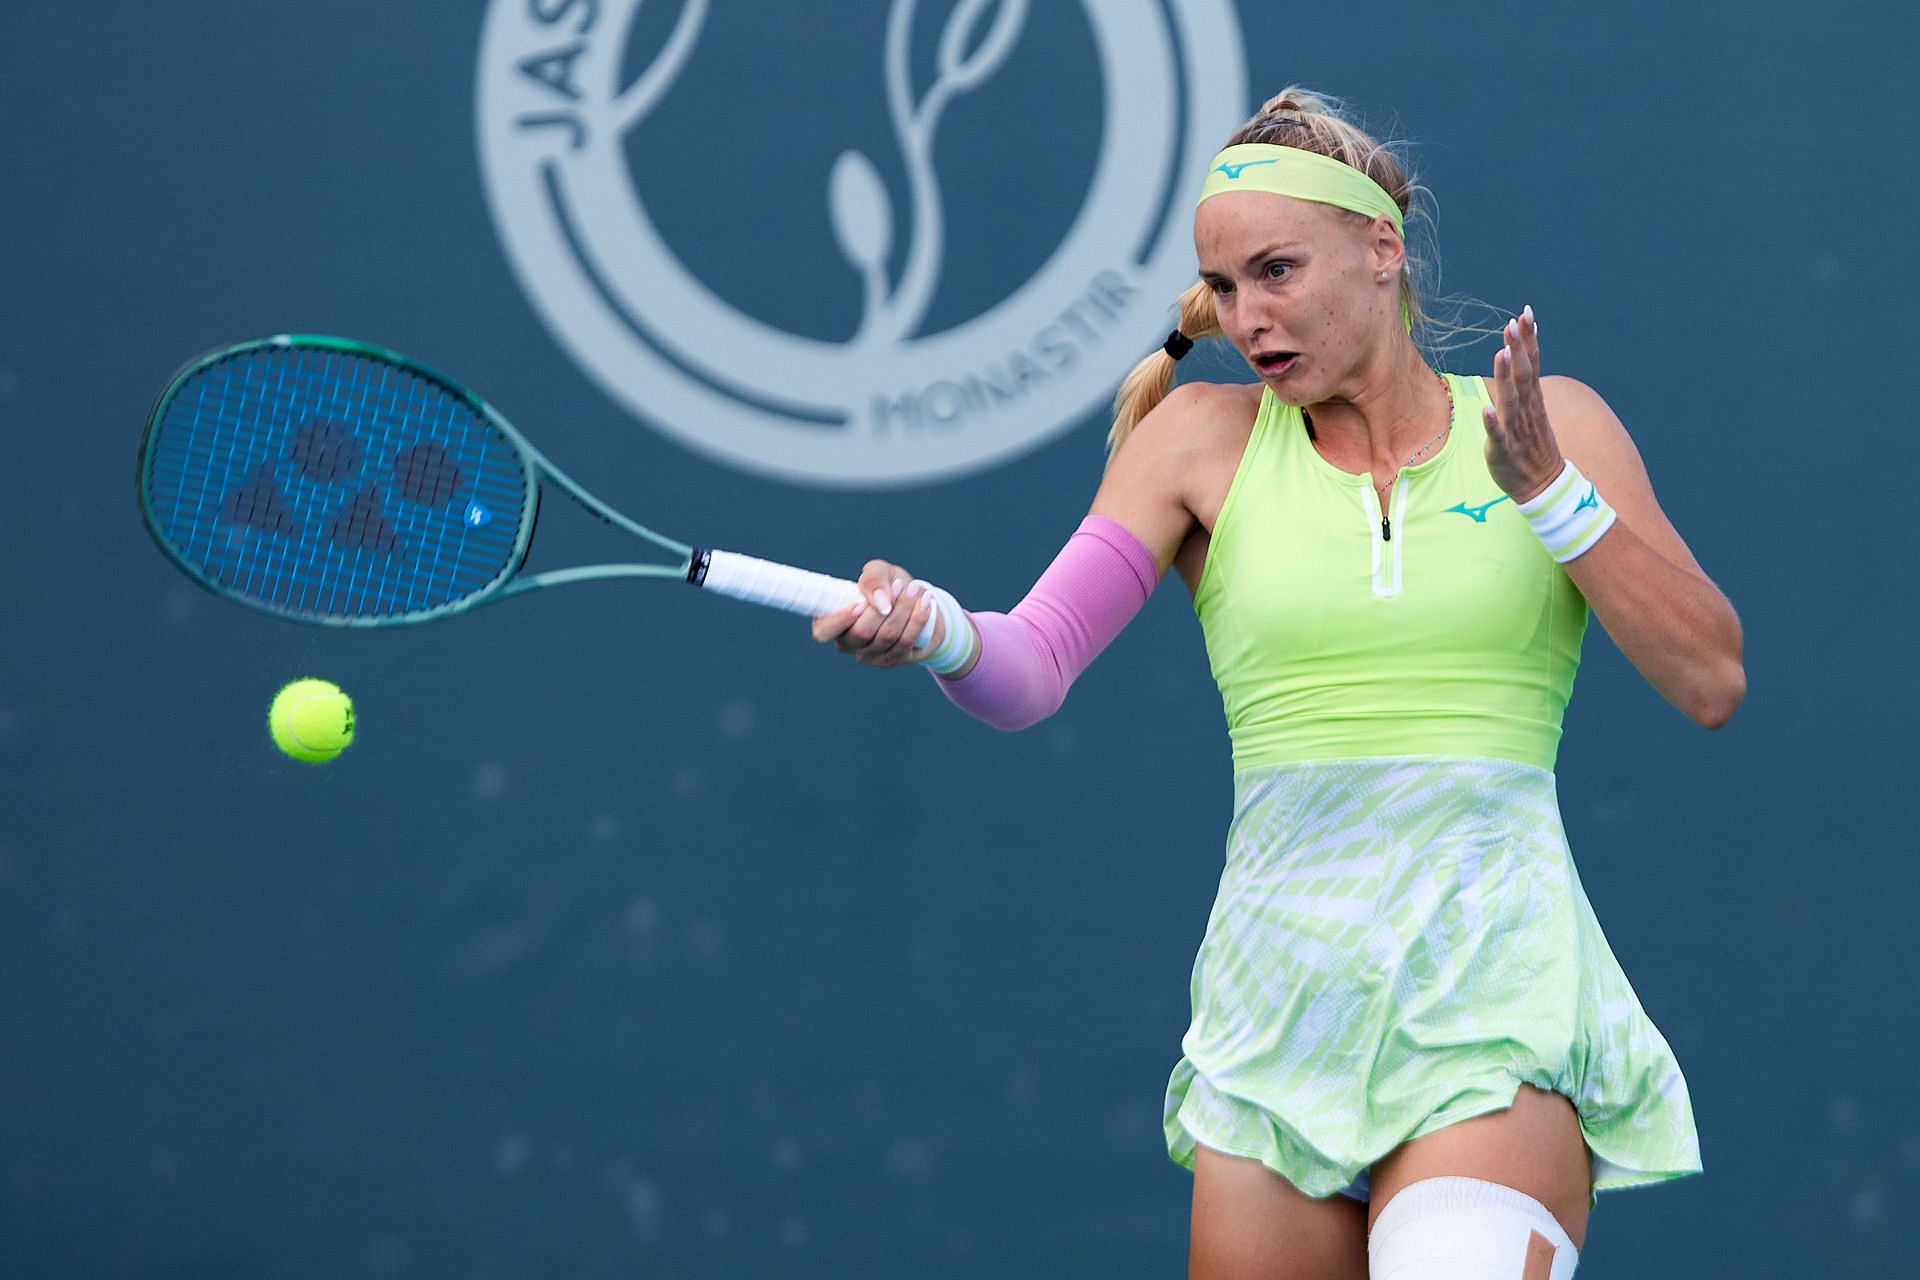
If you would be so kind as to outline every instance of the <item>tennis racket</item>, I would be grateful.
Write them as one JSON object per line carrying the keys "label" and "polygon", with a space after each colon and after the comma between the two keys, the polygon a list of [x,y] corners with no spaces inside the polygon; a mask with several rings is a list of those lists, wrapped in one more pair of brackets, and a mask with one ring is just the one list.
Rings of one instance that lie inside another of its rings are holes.
{"label": "tennis racket", "polygon": [[[314,335],[282,335],[222,348],[193,360],[171,379],[151,409],[140,454],[139,501],[146,524],[163,551],[189,576],[221,597],[282,617],[326,626],[375,627],[427,622],[535,589],[608,578],[668,578],[760,605],[812,616],[842,608],[858,598],[856,583],[745,555],[676,543],[614,510],[569,479],[478,395],[405,356],[357,341]],[[659,549],[666,562],[598,564],[523,573],[544,487],[557,488],[604,521]],[[917,644],[931,641],[931,619]]]}

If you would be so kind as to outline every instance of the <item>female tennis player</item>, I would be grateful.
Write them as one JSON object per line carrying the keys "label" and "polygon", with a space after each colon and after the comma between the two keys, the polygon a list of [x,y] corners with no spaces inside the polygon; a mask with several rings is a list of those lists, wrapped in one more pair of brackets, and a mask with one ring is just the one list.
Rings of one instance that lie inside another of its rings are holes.
{"label": "female tennis player", "polygon": [[[1400,161],[1316,94],[1288,89],[1233,135],[1201,190],[1194,231],[1201,279],[1179,299],[1180,328],[1122,385],[1108,468],[1088,516],[1024,600],[1007,613],[964,612],[950,594],[880,560],[864,567],[859,603],[814,621],[814,637],[873,665],[925,664],[962,709],[1010,730],[1055,711],[1074,679],[1135,614],[1169,566],[1190,589],[1230,728],[1236,791],[1224,873],[1192,975],[1192,1022],[1166,1092],[1165,1129],[1171,1156],[1194,1171],[1190,1275],[1199,1278],[1560,1280],[1574,1273],[1594,1192],[1684,1176],[1701,1169],[1685,1078],[1609,950],[1569,858],[1551,772],[1589,610],[1656,689],[1697,724],[1723,725],[1745,694],[1739,621],[1662,512],[1630,437],[1600,395],[1574,379],[1541,375],[1539,324],[1529,307],[1506,325],[1488,378],[1434,372],[1412,337],[1423,317],[1403,232],[1415,190]],[[1169,384],[1193,338],[1223,336],[1260,376],[1255,385]],[[940,620],[925,649],[911,643],[931,616]]]}

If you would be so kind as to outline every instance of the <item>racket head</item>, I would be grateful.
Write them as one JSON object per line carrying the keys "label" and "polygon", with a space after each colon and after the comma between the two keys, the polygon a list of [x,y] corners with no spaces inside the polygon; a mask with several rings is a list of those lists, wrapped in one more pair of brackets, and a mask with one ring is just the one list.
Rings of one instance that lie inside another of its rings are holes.
{"label": "racket head", "polygon": [[494,409],[458,383],[398,353],[357,341],[318,335],[280,335],[218,348],[188,363],[169,380],[148,416],[139,461],[139,502],[147,527],[162,550],[190,577],[221,596],[279,616],[328,626],[382,626],[420,622],[467,610],[501,591],[525,560],[538,509],[537,453]]}

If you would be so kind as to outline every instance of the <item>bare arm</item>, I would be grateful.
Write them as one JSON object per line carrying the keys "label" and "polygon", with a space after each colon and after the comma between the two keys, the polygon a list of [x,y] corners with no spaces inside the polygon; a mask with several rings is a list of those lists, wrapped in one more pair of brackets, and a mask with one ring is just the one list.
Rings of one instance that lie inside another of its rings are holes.
{"label": "bare arm", "polygon": [[1139,423],[1117,451],[1094,498],[1088,514],[1109,518],[1124,526],[1149,549],[1163,574],[1197,524],[1189,495],[1199,462],[1216,443],[1222,428],[1244,417],[1245,388],[1193,383],[1177,387]]}
{"label": "bare arm", "polygon": [[[1110,599],[1104,590],[1096,590],[1097,603],[1120,606],[1124,616],[1106,617],[1110,610],[1096,607],[1093,621],[1067,609],[1079,624],[1059,633],[1088,661],[1110,638],[1105,629],[1122,627],[1166,569],[1195,523],[1184,499],[1189,469],[1201,433],[1222,404],[1220,388],[1197,385],[1176,389],[1144,418],[1118,450],[1088,514],[1121,525],[1121,540],[1137,541],[1129,574],[1106,573],[1099,581],[1120,584]],[[933,610],[930,595],[918,594],[906,569],[876,559],[865,566],[859,578],[860,595],[850,606],[814,619],[813,636],[870,665],[889,667],[917,662],[942,648],[947,631],[947,616]],[[938,678],[952,690],[974,674],[984,652],[979,632],[982,617],[1003,622],[1008,615],[966,615],[955,607],[958,623],[975,629],[970,657]],[[926,652],[911,643],[929,616],[935,617],[934,633]],[[1064,569],[1069,579],[1080,583],[1087,575],[1057,559],[1049,573]],[[1055,600],[1044,611],[1057,622],[1061,616]],[[1138,562],[1141,547],[1153,558],[1151,568]],[[1121,561],[1130,558],[1120,543],[1114,545]],[[1075,675],[1082,664],[1070,659],[1067,664]],[[1057,677],[1063,672],[1059,662],[1049,664]],[[1126,607],[1130,590],[1140,594]],[[1049,584],[1045,574],[1035,591]],[[1068,560],[1074,542],[1061,555]],[[1043,705],[1047,698],[1025,699]]]}
{"label": "bare arm", "polygon": [[1489,420],[1489,465],[1505,490],[1518,501],[1534,497],[1560,472],[1562,451],[1616,511],[1619,518],[1592,548],[1564,566],[1615,644],[1661,695],[1695,722],[1712,729],[1722,726],[1733,716],[1745,694],[1741,627],[1732,605],[1702,570],[1658,503],[1642,459],[1619,418],[1595,391],[1572,378],[1539,376],[1537,330],[1529,316],[1510,327],[1493,379],[1498,421]]}
{"label": "bare arm", "polygon": [[[1153,559],[1153,578],[1162,576],[1195,523],[1185,498],[1193,456],[1205,427],[1220,408],[1222,388],[1193,384],[1176,388],[1138,424],[1116,452],[1087,515],[1112,520],[1148,550]],[[954,685],[973,673],[983,648],[976,644],[972,658],[942,679]]]}

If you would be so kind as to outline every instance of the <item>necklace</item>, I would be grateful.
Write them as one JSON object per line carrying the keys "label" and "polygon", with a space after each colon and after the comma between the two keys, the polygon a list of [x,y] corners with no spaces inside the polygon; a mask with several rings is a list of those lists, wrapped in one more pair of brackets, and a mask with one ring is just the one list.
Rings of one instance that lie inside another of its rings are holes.
{"label": "necklace", "polygon": [[[1447,395],[1448,407],[1446,423],[1438,434],[1419,448],[1403,462],[1386,484],[1373,484],[1379,502],[1381,535],[1382,542],[1390,541],[1393,536],[1388,512],[1388,491],[1398,478],[1399,470],[1412,465],[1447,437],[1453,426],[1456,409],[1455,400],[1451,385],[1445,376],[1434,371]],[[1312,421],[1303,408],[1302,416],[1309,440],[1315,439]]]}
{"label": "necklace", "polygon": [[1419,448],[1405,460],[1385,484],[1373,484],[1384,512],[1387,492],[1398,478],[1399,470],[1412,465],[1425,454],[1446,438],[1452,428],[1455,411],[1454,398],[1450,383],[1444,376],[1436,373],[1447,395],[1448,409],[1446,422],[1438,434]]}

